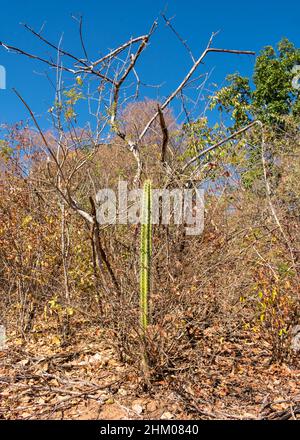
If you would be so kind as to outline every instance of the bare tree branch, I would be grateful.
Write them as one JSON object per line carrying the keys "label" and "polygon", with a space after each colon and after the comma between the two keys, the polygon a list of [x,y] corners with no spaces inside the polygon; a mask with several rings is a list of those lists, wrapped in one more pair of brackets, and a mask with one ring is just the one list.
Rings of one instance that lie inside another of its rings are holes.
{"label": "bare tree branch", "polygon": [[[211,44],[215,34],[212,35],[205,50],[193,65],[191,69],[190,69],[188,73],[178,86],[169,96],[162,105],[161,110],[168,106],[170,103],[185,86],[202,61],[209,52],[219,52],[239,54],[255,55],[255,52],[251,51],[244,51],[225,49],[219,49],[211,48]],[[153,116],[148,122],[139,136],[139,140],[142,140],[145,135],[152,124],[158,116],[160,112],[156,112]]]}
{"label": "bare tree branch", "polygon": [[128,41],[122,45],[108,53],[108,54],[99,59],[91,64],[90,68],[92,68],[100,64],[101,64],[108,59],[112,58],[116,56],[121,52],[123,51],[128,47],[138,42],[145,40],[145,39],[147,36],[148,35],[144,35],[134,38],[132,38]]}
{"label": "bare tree branch", "polygon": [[[63,70],[70,73],[74,74],[79,73],[82,71],[87,70],[91,73],[103,79],[104,80],[113,84],[114,82],[113,80],[88,66],[86,67],[83,65],[83,68],[78,70],[73,69],[63,66],[59,66],[53,62],[36,55],[32,54],[21,49],[16,47],[12,46],[0,41],[0,46],[4,47],[6,50],[11,51],[18,54],[23,55],[28,57],[45,63],[51,67],[58,68],[58,67]],[[52,47],[55,48],[63,54],[67,55],[67,53],[61,49],[57,48],[53,45]],[[69,54],[72,58],[76,59],[77,58]],[[81,60],[78,61],[83,64],[84,64]],[[50,45],[52,43],[46,43]],[[39,38],[44,39],[40,36]]]}
{"label": "bare tree branch", "polygon": [[101,262],[105,262],[104,263],[110,276],[112,282],[118,293],[120,293],[120,289],[114,273],[106,254],[101,242],[100,231],[99,224],[97,220],[96,209],[95,203],[92,197],[89,197],[90,202],[92,210],[93,222],[94,228],[95,248],[97,253],[99,268],[102,271]]}
{"label": "bare tree branch", "polygon": [[70,53],[66,51],[55,45],[48,40],[39,33],[35,31],[35,30],[25,23],[26,24],[23,24],[24,27],[35,36],[49,46],[54,49],[61,54],[69,57],[75,61],[87,66],[87,64],[82,60]]}
{"label": "bare tree branch", "polygon": [[[48,60],[27,52],[23,50],[7,44],[1,41],[0,42],[0,46],[1,46],[7,50],[22,55],[24,55],[32,59],[35,59],[42,62],[47,64],[51,67],[53,67],[58,68],[57,64],[54,63]],[[67,68],[68,67],[61,66],[61,69],[70,73],[74,74],[77,72],[73,69]]]}
{"label": "bare tree branch", "polygon": [[168,19],[164,13],[161,14],[166,24],[176,36],[186,49],[188,52],[194,64],[196,61],[191,50],[186,41],[187,40],[184,40],[176,30],[171,23],[172,18],[170,19]]}
{"label": "bare tree branch", "polygon": [[88,59],[88,56],[86,48],[84,43],[83,32],[82,28],[83,26],[83,18],[84,17],[80,16],[79,23],[79,32],[81,44],[83,51],[85,55],[86,59]]}
{"label": "bare tree branch", "polygon": [[240,129],[224,139],[218,142],[204,150],[197,155],[190,159],[183,167],[181,171],[183,173],[184,173],[186,169],[196,161],[205,155],[209,152],[217,148],[238,136],[240,134],[248,130],[254,126],[255,125],[259,123],[259,121],[255,120],[246,126],[241,129]]}
{"label": "bare tree branch", "polygon": [[161,161],[164,165],[166,161],[166,151],[169,139],[169,135],[168,131],[164,117],[163,113],[159,105],[158,104],[159,119],[163,137],[162,141],[161,154]]}

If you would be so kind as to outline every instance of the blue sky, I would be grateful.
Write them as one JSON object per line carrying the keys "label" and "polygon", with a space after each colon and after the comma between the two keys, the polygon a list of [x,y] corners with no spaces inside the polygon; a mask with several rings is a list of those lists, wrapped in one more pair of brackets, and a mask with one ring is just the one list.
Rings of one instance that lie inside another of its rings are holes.
{"label": "blue sky", "polygon": [[[247,2],[232,0],[199,1],[195,0],[154,0],[150,1],[132,0],[116,0],[112,1],[92,0],[53,0],[49,2],[39,0],[0,0],[0,41],[20,47],[26,50],[48,56],[50,52],[22,27],[19,23],[26,23],[38,30],[45,22],[44,35],[54,42],[58,42],[60,35],[64,34],[64,48],[82,57],[76,24],[71,15],[83,15],[86,45],[92,59],[96,59],[99,54],[105,53],[108,48],[114,48],[131,37],[146,33],[154,19],[167,7],[167,16],[175,16],[173,23],[178,32],[187,40],[196,57],[202,52],[212,32],[221,30],[213,45],[226,48],[258,51],[267,44],[275,45],[284,35],[293,41],[296,46],[300,47],[299,17],[300,13],[300,1],[288,0],[284,2],[251,0]],[[45,75],[46,67],[23,57],[8,53],[0,48],[0,65],[5,67],[7,74],[7,90],[0,90],[0,123],[12,123],[28,117],[26,111],[12,91],[13,86],[22,94],[37,115],[43,127],[47,126],[46,111],[51,105],[54,94]],[[191,62],[183,47],[161,20],[160,26],[142,60],[137,67],[139,74],[147,83],[165,83],[160,94],[165,95],[174,88],[189,69]],[[251,57],[222,54],[218,55],[212,54],[207,58],[199,73],[214,69],[209,81],[222,85],[227,74],[238,70],[245,75],[251,75],[255,59]],[[145,89],[146,94],[152,93]]]}

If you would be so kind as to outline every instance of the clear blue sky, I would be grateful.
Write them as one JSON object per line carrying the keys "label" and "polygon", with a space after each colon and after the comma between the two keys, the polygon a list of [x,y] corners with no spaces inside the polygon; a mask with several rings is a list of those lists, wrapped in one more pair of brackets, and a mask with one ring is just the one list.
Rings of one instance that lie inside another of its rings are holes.
{"label": "clear blue sky", "polygon": [[[47,56],[50,52],[22,27],[20,23],[26,23],[38,30],[45,21],[45,36],[57,43],[62,33],[64,34],[64,47],[82,57],[76,24],[70,15],[83,15],[86,45],[92,59],[125,41],[130,37],[146,33],[153,21],[167,5],[167,16],[175,16],[173,23],[178,31],[188,42],[196,56],[201,53],[213,31],[221,30],[214,45],[219,47],[259,51],[265,44],[275,45],[284,35],[293,41],[296,46],[300,47],[299,19],[300,15],[300,2],[296,0],[287,0],[283,2],[264,0],[239,1],[235,0],[214,0],[210,1],[192,0],[116,0],[112,1],[92,0],[53,0],[49,1],[35,0],[0,0],[0,41],[15,45],[32,52]],[[7,90],[0,90],[0,124],[4,122],[15,122],[28,116],[26,111],[11,90],[13,86],[24,96],[40,119],[53,101],[53,92],[45,75],[46,67],[23,57],[7,53],[0,48],[0,64],[7,69]],[[178,82],[190,67],[191,63],[186,51],[160,20],[160,26],[142,60],[137,67],[139,73],[147,82],[156,83],[165,82],[163,93],[167,94]],[[201,69],[205,70],[215,67],[210,81],[222,85],[227,74],[239,70],[242,74],[251,75],[254,59],[250,57],[212,54]],[[42,126],[48,125],[43,119]]]}

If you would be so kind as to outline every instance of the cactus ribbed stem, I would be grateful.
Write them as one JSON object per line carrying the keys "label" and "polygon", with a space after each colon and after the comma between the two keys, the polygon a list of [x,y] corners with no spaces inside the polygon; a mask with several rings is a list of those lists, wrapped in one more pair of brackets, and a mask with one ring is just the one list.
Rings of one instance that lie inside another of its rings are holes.
{"label": "cactus ribbed stem", "polygon": [[149,305],[150,285],[151,265],[152,243],[152,223],[151,219],[152,215],[152,194],[151,181],[147,180],[144,184],[143,190],[142,213],[141,235],[140,254],[140,318],[142,331],[144,335],[148,325],[149,317]]}

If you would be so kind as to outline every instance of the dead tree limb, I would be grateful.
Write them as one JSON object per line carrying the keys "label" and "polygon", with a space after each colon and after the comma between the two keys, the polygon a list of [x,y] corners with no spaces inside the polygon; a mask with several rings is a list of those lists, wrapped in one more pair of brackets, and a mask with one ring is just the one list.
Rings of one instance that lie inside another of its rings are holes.
{"label": "dead tree limb", "polygon": [[158,104],[158,109],[160,125],[162,133],[163,139],[162,138],[161,155],[161,161],[164,165],[166,161],[166,152],[169,139],[169,137],[168,128],[167,128],[163,113],[159,105]]}
{"label": "dead tree limb", "polygon": [[183,173],[184,173],[186,169],[196,161],[207,154],[208,153],[221,146],[231,140],[235,138],[239,135],[253,127],[255,125],[259,123],[259,121],[255,120],[246,126],[238,130],[229,136],[222,140],[214,144],[201,152],[189,160],[183,167],[181,171]]}
{"label": "dead tree limb", "polygon": [[[164,110],[185,86],[193,74],[201,63],[205,57],[209,52],[217,52],[238,54],[255,55],[255,52],[251,51],[236,50],[226,49],[222,49],[212,48],[211,45],[215,34],[213,33],[210,39],[206,48],[199,58],[196,61],[185,77],[178,86],[169,96],[164,102],[161,106],[161,110]],[[140,135],[139,140],[141,141],[149,129],[152,124],[159,115],[159,112],[157,111],[145,126]]]}
{"label": "dead tree limb", "polygon": [[93,221],[93,233],[95,245],[95,248],[97,256],[98,265],[101,272],[103,271],[103,267],[102,263],[104,263],[108,272],[112,282],[117,292],[120,293],[120,288],[115,276],[114,272],[111,266],[101,242],[100,231],[99,224],[97,220],[96,209],[95,203],[92,197],[88,197],[91,205]]}

